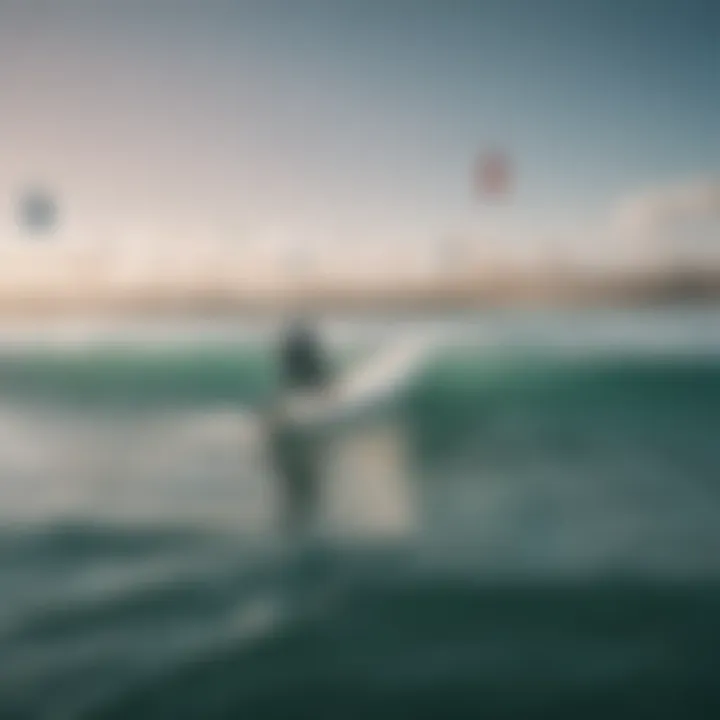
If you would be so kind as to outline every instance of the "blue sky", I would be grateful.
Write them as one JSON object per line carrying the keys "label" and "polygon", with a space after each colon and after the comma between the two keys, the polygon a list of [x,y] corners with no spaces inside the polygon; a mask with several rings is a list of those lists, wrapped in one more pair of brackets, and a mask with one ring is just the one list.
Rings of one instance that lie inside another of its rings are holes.
{"label": "blue sky", "polygon": [[[720,171],[720,6],[713,0],[322,0],[73,1],[28,3],[0,1],[0,93],[4,99],[0,187],[9,195],[30,181],[50,184],[60,196],[69,227],[119,227],[143,222],[169,228],[184,224],[261,237],[265,228],[280,227],[288,237],[327,236],[350,242],[367,237],[433,237],[491,217],[540,233],[596,222],[615,203],[636,192]],[[472,196],[470,174],[476,155],[493,146],[509,151],[517,168],[517,192],[504,208],[490,208]]]}

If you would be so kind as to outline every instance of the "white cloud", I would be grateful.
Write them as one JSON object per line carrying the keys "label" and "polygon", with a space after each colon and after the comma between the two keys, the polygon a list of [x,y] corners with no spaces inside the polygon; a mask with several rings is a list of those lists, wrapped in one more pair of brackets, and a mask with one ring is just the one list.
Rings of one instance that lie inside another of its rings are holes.
{"label": "white cloud", "polygon": [[631,196],[617,205],[611,217],[611,227],[620,233],[651,239],[678,224],[695,219],[720,219],[720,180],[709,178],[655,188]]}

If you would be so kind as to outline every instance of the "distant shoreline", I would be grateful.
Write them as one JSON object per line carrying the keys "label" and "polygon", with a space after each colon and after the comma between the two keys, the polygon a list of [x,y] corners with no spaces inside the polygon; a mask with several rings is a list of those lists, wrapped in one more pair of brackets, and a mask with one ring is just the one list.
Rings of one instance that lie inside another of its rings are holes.
{"label": "distant shoreline", "polygon": [[636,273],[631,277],[581,277],[564,274],[547,275],[542,277],[496,276],[491,278],[463,275],[395,286],[351,287],[317,282],[301,291],[243,292],[241,287],[209,286],[201,288],[175,288],[149,287],[123,293],[102,287],[76,294],[54,292],[0,295],[0,319],[40,319],[89,315],[110,318],[218,318],[266,316],[289,312],[306,311],[320,314],[337,312],[348,315],[386,313],[419,314],[490,309],[534,307],[580,308],[597,306],[639,308],[720,300],[720,269],[704,270]]}

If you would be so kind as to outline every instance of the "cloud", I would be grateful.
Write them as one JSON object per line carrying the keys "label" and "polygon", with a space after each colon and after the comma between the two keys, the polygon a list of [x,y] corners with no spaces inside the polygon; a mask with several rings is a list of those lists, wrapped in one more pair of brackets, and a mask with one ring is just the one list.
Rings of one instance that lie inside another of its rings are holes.
{"label": "cloud", "polygon": [[[522,248],[530,265],[541,266],[549,262],[561,262],[581,270],[598,270],[612,272],[654,267],[683,258],[704,263],[720,263],[720,179],[700,178],[637,190],[619,198],[609,209],[595,218],[587,218],[573,227],[547,232],[529,233],[518,246]],[[498,248],[498,255],[509,258],[507,243]]]}
{"label": "cloud", "polygon": [[720,179],[701,179],[694,181],[655,188],[633,195],[618,204],[611,216],[611,228],[622,235],[647,240],[658,239],[679,226],[694,221],[720,220]]}

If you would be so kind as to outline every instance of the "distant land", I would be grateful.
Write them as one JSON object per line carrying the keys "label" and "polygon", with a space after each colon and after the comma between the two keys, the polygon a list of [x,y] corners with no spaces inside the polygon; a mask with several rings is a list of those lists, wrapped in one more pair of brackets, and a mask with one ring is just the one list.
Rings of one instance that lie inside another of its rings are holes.
{"label": "distant land", "polygon": [[636,270],[613,274],[560,272],[525,275],[515,273],[499,274],[450,273],[431,278],[393,282],[388,280],[350,284],[326,278],[259,289],[242,283],[208,282],[199,285],[161,284],[122,289],[103,284],[87,285],[72,291],[55,287],[29,289],[24,292],[0,290],[0,316],[10,318],[87,314],[115,316],[197,316],[265,313],[294,308],[355,312],[430,311],[440,309],[550,304],[565,306],[598,305],[641,306],[720,298],[720,267],[687,269]]}

